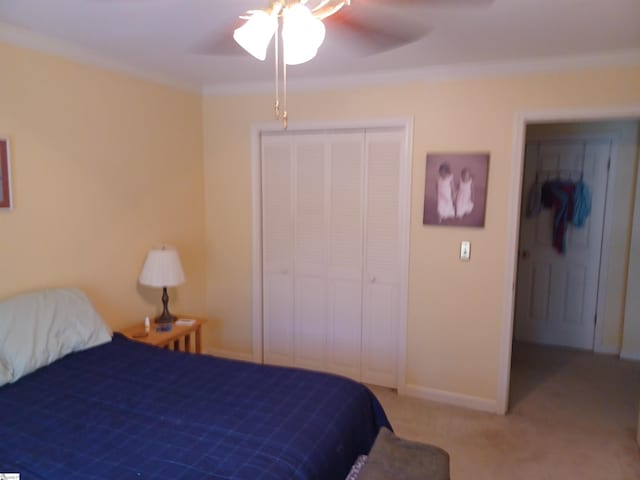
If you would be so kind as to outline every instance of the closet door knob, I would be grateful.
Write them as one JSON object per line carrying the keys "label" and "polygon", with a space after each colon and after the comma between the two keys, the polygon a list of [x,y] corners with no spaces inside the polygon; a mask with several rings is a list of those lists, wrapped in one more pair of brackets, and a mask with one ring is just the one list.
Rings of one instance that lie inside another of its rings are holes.
{"label": "closet door knob", "polygon": [[375,282],[376,284],[376,280],[377,280],[375,276],[370,276],[370,283],[374,284]]}
{"label": "closet door knob", "polygon": [[288,269],[283,269],[279,272],[283,275],[288,275],[289,271]]}

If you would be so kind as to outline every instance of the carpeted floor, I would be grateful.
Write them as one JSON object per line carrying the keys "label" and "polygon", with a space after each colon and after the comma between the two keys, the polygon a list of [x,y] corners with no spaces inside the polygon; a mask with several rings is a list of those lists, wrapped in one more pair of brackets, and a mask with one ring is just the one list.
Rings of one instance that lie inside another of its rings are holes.
{"label": "carpeted floor", "polygon": [[405,438],[435,444],[447,450],[451,456],[452,480],[640,480],[640,449],[635,440],[640,400],[640,364],[574,350],[517,343],[514,347],[512,367],[510,413],[505,417],[399,396],[390,390],[372,387],[382,403],[397,434]]}

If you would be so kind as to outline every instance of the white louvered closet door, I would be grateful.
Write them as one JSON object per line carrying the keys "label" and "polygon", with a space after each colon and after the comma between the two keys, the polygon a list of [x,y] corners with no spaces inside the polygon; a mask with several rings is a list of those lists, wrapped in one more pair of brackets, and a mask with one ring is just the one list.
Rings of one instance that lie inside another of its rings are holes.
{"label": "white louvered closet door", "polygon": [[392,387],[396,387],[396,333],[399,319],[400,169],[404,137],[401,131],[361,132],[297,134],[265,136],[262,141],[263,211],[263,283],[264,359],[266,363],[296,366],[337,373],[359,380]]}
{"label": "white louvered closet door", "polygon": [[397,386],[397,333],[399,321],[400,261],[400,196],[401,162],[404,142],[402,133],[398,131],[387,132],[366,132],[366,182],[365,229],[363,316],[362,336],[363,340],[362,371],[362,381],[378,385],[393,387]]}
{"label": "white louvered closet door", "polygon": [[294,192],[294,274],[294,339],[295,351],[294,366],[320,370],[325,370],[326,358],[327,324],[327,220],[328,216],[327,207],[326,177],[327,173],[327,145],[324,137],[320,135],[296,135],[294,142],[294,169],[295,173]]}
{"label": "white louvered closet door", "polygon": [[327,187],[329,204],[328,229],[328,292],[328,343],[327,370],[355,379],[361,379],[362,296],[363,221],[364,201],[364,133],[336,134],[329,136],[329,171]]}
{"label": "white louvered closet door", "polygon": [[294,244],[293,213],[293,145],[290,138],[278,136],[271,137],[267,136],[262,138],[262,184],[263,200],[262,204],[263,230],[263,339],[264,363],[289,366],[293,364],[294,359],[293,342],[294,325],[293,278],[293,250]]}

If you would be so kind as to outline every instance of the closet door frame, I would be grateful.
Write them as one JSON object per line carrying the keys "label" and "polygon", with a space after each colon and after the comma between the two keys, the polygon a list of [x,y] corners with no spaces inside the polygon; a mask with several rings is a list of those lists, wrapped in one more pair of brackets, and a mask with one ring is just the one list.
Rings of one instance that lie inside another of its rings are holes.
{"label": "closet door frame", "polygon": [[[397,388],[403,390],[406,382],[407,328],[409,257],[412,165],[413,141],[413,117],[405,117],[375,120],[320,122],[298,122],[290,124],[287,133],[325,133],[347,132],[355,130],[394,129],[402,130],[404,141],[403,155],[401,159],[400,174],[401,183],[400,190],[400,276],[399,296],[400,300],[396,351],[397,359]],[[262,224],[262,179],[261,156],[261,138],[263,134],[271,134],[284,133],[280,121],[253,124],[251,130],[252,204],[252,330],[253,362],[263,363],[263,304],[262,239],[263,235]]]}

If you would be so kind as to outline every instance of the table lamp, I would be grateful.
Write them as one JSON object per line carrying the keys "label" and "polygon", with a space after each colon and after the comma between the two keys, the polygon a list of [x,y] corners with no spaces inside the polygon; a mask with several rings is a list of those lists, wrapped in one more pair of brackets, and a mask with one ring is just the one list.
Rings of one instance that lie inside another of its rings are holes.
{"label": "table lamp", "polygon": [[155,319],[155,323],[165,324],[169,324],[177,318],[170,314],[168,307],[168,300],[167,287],[174,287],[184,283],[185,278],[178,253],[174,248],[163,246],[162,248],[152,249],[148,253],[139,277],[139,284],[157,288],[163,288],[162,300],[163,304],[163,313]]}

